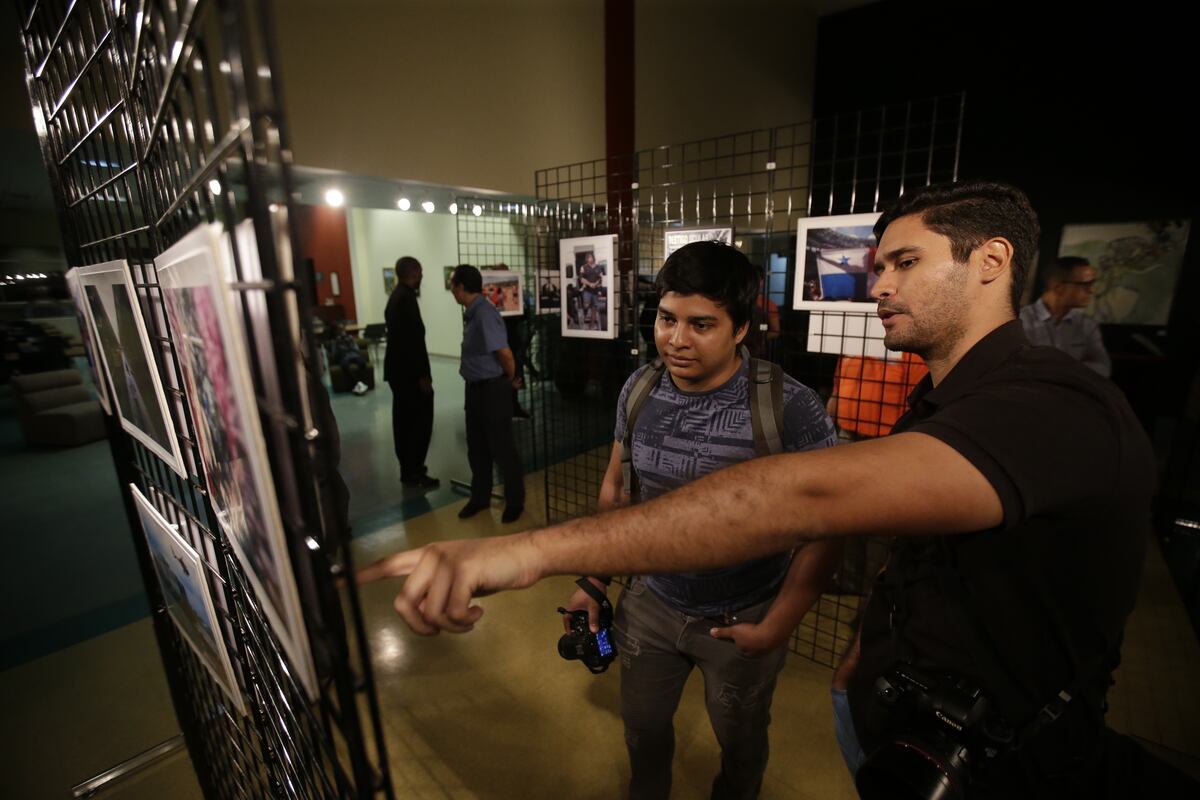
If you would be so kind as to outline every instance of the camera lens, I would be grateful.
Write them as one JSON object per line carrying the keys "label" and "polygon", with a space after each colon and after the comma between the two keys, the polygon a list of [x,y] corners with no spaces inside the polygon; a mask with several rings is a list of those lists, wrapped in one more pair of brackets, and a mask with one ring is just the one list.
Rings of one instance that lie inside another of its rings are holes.
{"label": "camera lens", "polygon": [[893,740],[879,748],[861,766],[856,776],[856,788],[862,800],[959,800],[964,797],[966,772],[963,763],[954,758],[946,759],[939,748],[930,746],[916,737]]}
{"label": "camera lens", "polygon": [[582,657],[581,648],[575,637],[571,634],[564,634],[558,641],[558,651],[560,656],[566,660],[576,660]]}

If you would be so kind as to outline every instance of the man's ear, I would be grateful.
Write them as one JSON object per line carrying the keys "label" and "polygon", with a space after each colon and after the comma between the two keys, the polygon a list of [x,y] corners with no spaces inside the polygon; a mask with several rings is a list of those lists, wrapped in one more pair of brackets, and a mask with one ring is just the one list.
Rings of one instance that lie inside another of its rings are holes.
{"label": "man's ear", "polygon": [[975,256],[978,262],[982,282],[990,283],[1011,271],[1013,252],[1013,246],[1010,241],[1003,237],[995,237],[986,241],[975,250]]}
{"label": "man's ear", "polygon": [[740,345],[748,333],[751,322],[747,321],[740,326],[735,332],[734,337],[736,345]]}

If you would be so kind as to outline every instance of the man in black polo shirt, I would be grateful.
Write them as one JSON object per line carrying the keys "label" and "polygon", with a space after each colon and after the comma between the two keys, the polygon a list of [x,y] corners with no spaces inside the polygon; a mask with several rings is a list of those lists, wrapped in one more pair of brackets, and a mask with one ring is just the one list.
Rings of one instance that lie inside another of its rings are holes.
{"label": "man in black polo shirt", "polygon": [[[1145,797],[1140,778],[1161,780],[1136,746],[1105,731],[1102,699],[1138,585],[1149,520],[1155,466],[1147,440],[1119,391],[1065,354],[1028,345],[1016,320],[1017,300],[1039,238],[1036,217],[1021,191],[1001,184],[975,183],[930,187],[908,194],[880,219],[875,289],[888,348],[922,355],[931,373],[914,391],[912,411],[898,422],[891,436],[811,453],[787,454],[734,465],[644,504],[512,537],[437,544],[391,557],[364,569],[362,579],[408,574],[395,607],[416,632],[468,631],[484,611],[470,600],[491,590],[524,587],[552,573],[614,574],[700,569],[779,552],[807,538],[864,534],[898,536],[898,545],[864,612],[859,662],[849,683],[857,737],[870,754],[902,731],[876,691],[876,682],[898,666],[940,679],[945,673],[981,688],[1008,726],[1022,737],[1019,751],[973,772],[969,797]],[[894,775],[878,796],[906,796],[901,775]],[[975,746],[970,758],[987,762]]]}

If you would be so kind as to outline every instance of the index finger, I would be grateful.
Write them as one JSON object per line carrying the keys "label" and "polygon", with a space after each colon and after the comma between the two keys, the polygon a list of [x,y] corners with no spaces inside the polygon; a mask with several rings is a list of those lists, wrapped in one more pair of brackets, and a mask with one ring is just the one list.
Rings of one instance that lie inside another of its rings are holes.
{"label": "index finger", "polygon": [[400,552],[378,560],[356,571],[355,575],[357,583],[361,584],[368,583],[385,578],[405,576],[411,573],[420,559],[421,550],[411,550]]}

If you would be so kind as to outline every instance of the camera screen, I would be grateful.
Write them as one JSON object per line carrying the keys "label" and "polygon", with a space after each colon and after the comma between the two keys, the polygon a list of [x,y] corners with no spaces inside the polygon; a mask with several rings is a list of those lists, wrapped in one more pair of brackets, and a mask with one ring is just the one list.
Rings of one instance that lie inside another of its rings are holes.
{"label": "camera screen", "polygon": [[602,657],[608,657],[613,653],[607,629],[602,629],[596,634],[596,638],[599,652]]}

